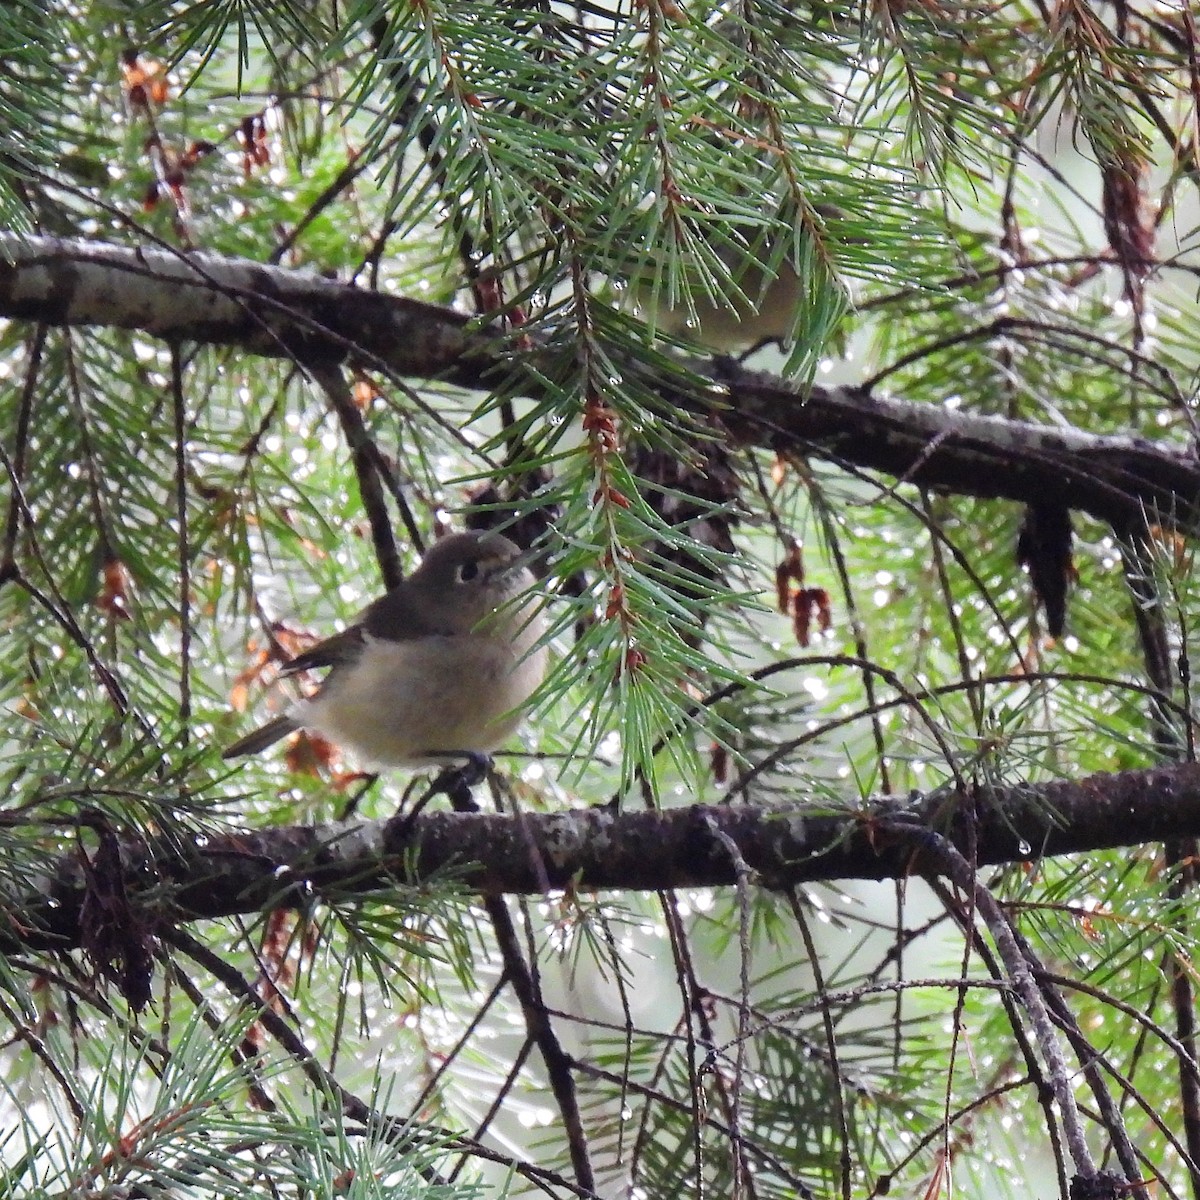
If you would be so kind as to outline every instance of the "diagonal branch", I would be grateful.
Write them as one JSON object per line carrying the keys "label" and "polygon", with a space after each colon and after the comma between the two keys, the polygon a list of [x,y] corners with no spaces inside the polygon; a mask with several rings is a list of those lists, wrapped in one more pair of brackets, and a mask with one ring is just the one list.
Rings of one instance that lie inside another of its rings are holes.
{"label": "diagonal branch", "polygon": [[[536,351],[514,360],[499,334],[450,309],[361,289],[317,276],[209,254],[172,255],[158,250],[0,234],[0,317],[64,325],[96,325],[139,330],[156,336],[240,347],[253,355],[349,359],[404,375],[487,389],[517,373],[518,389],[535,396],[543,390]],[[1131,436],[1110,436],[962,412],[873,394],[865,387],[813,387],[801,394],[791,382],[720,360],[715,364],[685,363],[713,383],[682,392],[677,381],[658,374],[644,380],[674,409],[708,417],[717,414],[734,442],[788,453],[821,456],[941,491],[1024,502],[1053,500],[1126,530],[1150,519],[1192,532],[1200,529],[1200,462],[1190,448]],[[655,369],[631,360],[625,367],[644,374]]]}

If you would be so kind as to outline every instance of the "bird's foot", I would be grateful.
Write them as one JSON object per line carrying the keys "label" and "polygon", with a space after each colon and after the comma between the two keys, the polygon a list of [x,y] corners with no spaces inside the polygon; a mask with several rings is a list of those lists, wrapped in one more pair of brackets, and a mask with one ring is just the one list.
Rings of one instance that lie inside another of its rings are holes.
{"label": "bird's foot", "polygon": [[400,838],[405,838],[411,833],[416,818],[436,795],[445,794],[449,799],[453,808],[459,812],[478,812],[479,808],[472,796],[472,789],[486,778],[492,764],[491,756],[480,752],[445,753],[437,752],[423,756],[428,759],[449,758],[455,760],[440,772],[425,792],[407,812],[402,811],[393,819],[400,822]]}
{"label": "bird's foot", "polygon": [[470,752],[463,756],[454,756],[465,759],[445,768],[435,779],[428,793],[428,797],[445,793],[457,811],[477,811],[478,807],[474,801],[471,794],[473,788],[485,780],[492,766],[492,760],[489,755],[479,752]]}
{"label": "bird's foot", "polygon": [[362,799],[374,786],[379,778],[378,774],[361,774],[352,778],[349,782],[361,782],[361,786],[356,790],[344,806],[338,817],[342,820],[347,820],[356,813],[358,806]]}

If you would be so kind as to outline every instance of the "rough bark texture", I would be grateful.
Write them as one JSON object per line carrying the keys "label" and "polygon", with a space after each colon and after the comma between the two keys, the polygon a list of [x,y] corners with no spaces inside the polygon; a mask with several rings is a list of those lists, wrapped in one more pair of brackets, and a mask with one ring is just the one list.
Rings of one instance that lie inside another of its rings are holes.
{"label": "rough bark texture", "polygon": [[[453,310],[339,284],[316,275],[201,254],[126,249],[102,244],[0,234],[0,316],[63,325],[99,325],[140,330],[164,338],[241,347],[256,355],[348,359],[398,374],[447,380],[468,387],[487,387],[513,372],[528,395],[540,392],[537,349],[515,359],[501,339]],[[715,416],[735,442],[823,458],[858,469],[877,471],[932,489],[981,497],[1048,503],[1084,512],[1123,531],[1156,522],[1194,532],[1200,528],[1200,463],[1190,448],[1165,446],[1141,437],[1107,436],[961,412],[877,395],[857,387],[812,388],[801,395],[789,381],[743,369],[725,359],[689,366],[708,375],[713,386],[681,393],[672,381],[650,379],[668,404],[709,421]],[[628,371],[646,371],[644,364],[629,362]]]}
{"label": "rough bark texture", "polygon": [[[963,848],[969,844],[964,815],[977,808],[976,866],[1036,859],[1200,834],[1200,763],[978,793],[976,804],[949,790],[903,802],[887,801],[848,815],[810,807],[697,806],[660,812],[618,812],[606,807],[519,816],[433,812],[381,821],[291,827],[199,838],[191,845],[122,843],[120,884],[141,925],[208,919],[311,901],[316,895],[361,896],[403,884],[416,885],[447,874],[466,889],[488,895],[541,892],[545,887],[620,890],[650,890],[734,884],[747,867],[759,884],[773,889],[821,880],[898,878],[929,871],[928,831],[937,831]],[[97,862],[66,855],[19,909],[9,909],[0,949],[79,945],[82,913],[97,883]]]}

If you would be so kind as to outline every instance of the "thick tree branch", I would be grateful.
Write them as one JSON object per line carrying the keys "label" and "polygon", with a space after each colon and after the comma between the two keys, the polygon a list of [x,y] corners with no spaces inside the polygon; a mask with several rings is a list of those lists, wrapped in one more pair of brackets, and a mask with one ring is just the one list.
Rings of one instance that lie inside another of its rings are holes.
{"label": "thick tree branch", "polygon": [[401,374],[443,378],[465,372],[464,383],[478,384],[481,363],[471,358],[473,350],[486,356],[487,339],[468,336],[469,318],[452,310],[342,284],[313,273],[289,270],[205,253],[191,253],[0,233],[0,317],[37,321],[39,312],[51,326],[99,326],[135,330],[167,339],[237,347],[267,357],[343,359],[353,351]]}
{"label": "thick tree branch", "polygon": [[[618,812],[606,807],[513,817],[492,814],[422,813],[415,819],[337,823],[202,837],[183,850],[176,839],[157,844],[122,843],[123,886],[148,924],[215,918],[310,900],[313,894],[361,895],[450,872],[462,886],[489,895],[541,892],[544,887],[632,890],[734,885],[738,869],[728,849],[733,844],[758,884],[774,889],[820,880],[897,878],[937,869],[922,849],[921,834],[932,829],[961,847],[968,841],[961,815],[973,805],[950,789],[904,802],[884,801],[856,813],[837,815],[815,808],[698,807],[656,812]],[[977,797],[977,866],[1200,835],[1200,763],[983,791]],[[93,868],[66,856],[22,905],[9,908],[0,950],[22,946],[69,948],[80,944],[80,915]]]}
{"label": "thick tree branch", "polygon": [[[258,355],[344,359],[407,376],[444,379],[468,387],[488,387],[503,374],[527,370],[524,388],[531,395],[539,392],[536,353],[515,361],[499,338],[453,310],[344,285],[315,275],[204,254],[191,254],[0,234],[0,316],[59,325],[97,325],[133,329],[162,337],[237,346]],[[871,394],[863,388],[813,388],[801,396],[787,380],[748,371],[722,359],[711,371],[714,387],[682,395],[669,380],[652,381],[671,405],[720,419],[733,438],[744,444],[821,457],[952,493],[1020,501],[1055,501],[1126,530],[1150,520],[1200,530],[1200,462],[1189,448],[1165,446],[1139,437],[1108,436],[966,413]],[[632,361],[628,370],[646,370]]]}
{"label": "thick tree branch", "polygon": [[786,382],[769,375],[737,369],[730,377],[730,398],[721,418],[736,440],[785,452],[802,451],[860,468],[880,471],[909,483],[948,493],[1043,504],[1053,502],[1088,514],[1123,531],[1157,523],[1193,532],[1200,528],[1200,461],[1190,449],[1170,447],[1136,436],[1096,435],[1073,429],[948,410],[941,407],[870,394],[858,388],[813,388],[807,399],[788,393]]}

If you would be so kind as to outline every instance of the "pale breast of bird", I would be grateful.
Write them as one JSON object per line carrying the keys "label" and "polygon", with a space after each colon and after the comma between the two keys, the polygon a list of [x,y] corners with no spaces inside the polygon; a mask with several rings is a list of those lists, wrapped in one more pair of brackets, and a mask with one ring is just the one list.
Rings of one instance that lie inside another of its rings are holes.
{"label": "pale breast of bird", "polygon": [[544,678],[547,652],[539,643],[545,624],[529,604],[498,615],[502,619],[517,620],[521,630],[511,641],[477,632],[463,636],[434,636],[396,642],[371,637],[356,662],[333,673],[317,696],[296,703],[287,714],[297,723],[354,752],[367,765],[421,765],[442,761],[455,752],[488,753],[506,740],[520,724],[521,708]]}

